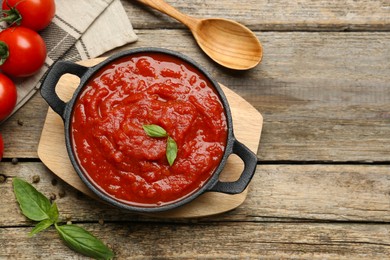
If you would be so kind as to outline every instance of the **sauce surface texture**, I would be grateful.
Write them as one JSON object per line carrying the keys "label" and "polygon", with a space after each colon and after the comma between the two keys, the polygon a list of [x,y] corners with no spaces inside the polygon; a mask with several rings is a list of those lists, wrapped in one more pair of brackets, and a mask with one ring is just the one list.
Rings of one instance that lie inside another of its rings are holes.
{"label": "sauce surface texture", "polygon": [[[154,206],[168,204],[187,196],[200,188],[210,177],[222,159],[227,139],[227,126],[225,112],[219,97],[208,80],[192,66],[174,57],[158,53],[131,56],[114,61],[103,68],[85,85],[75,104],[72,117],[71,132],[74,152],[79,163],[90,180],[101,190],[118,200],[136,206]],[[176,161],[170,166],[166,157],[167,138],[154,138],[147,135],[142,126],[152,124],[160,126],[177,142],[178,151]]]}

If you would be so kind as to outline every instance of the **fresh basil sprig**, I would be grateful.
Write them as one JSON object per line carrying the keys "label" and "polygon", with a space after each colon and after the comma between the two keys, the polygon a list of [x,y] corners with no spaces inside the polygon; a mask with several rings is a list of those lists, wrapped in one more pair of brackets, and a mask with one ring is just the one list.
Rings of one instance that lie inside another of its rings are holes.
{"label": "fresh basil sprig", "polygon": [[178,150],[177,144],[173,138],[169,136],[165,129],[160,126],[153,124],[149,125],[143,125],[143,128],[147,135],[154,138],[161,138],[168,137],[167,139],[166,152],[166,157],[170,166],[174,165],[173,164],[176,159]]}
{"label": "fresh basil sprig", "polygon": [[14,178],[13,183],[14,192],[22,212],[29,219],[39,222],[28,235],[32,236],[48,228],[53,225],[64,242],[67,246],[75,251],[84,255],[98,259],[111,259],[114,257],[114,253],[102,242],[87,231],[80,227],[71,224],[59,225],[59,212],[56,203],[51,204],[48,198],[38,191],[30,184],[23,180],[18,178]]}

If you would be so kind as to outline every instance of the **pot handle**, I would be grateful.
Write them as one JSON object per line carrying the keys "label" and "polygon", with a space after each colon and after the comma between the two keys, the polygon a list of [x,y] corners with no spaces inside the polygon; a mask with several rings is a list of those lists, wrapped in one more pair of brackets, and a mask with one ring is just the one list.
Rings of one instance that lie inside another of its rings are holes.
{"label": "pot handle", "polygon": [[66,104],[63,100],[60,99],[55,90],[57,84],[61,77],[62,76],[67,73],[75,75],[81,78],[89,68],[72,62],[66,61],[57,61],[52,67],[47,74],[40,88],[40,92],[42,96],[53,110],[58,114],[64,119],[64,115]]}
{"label": "pot handle", "polygon": [[233,149],[233,153],[238,155],[244,163],[244,169],[239,179],[233,182],[223,182],[219,181],[208,191],[212,191],[230,194],[237,194],[243,192],[246,188],[254,175],[257,164],[257,156],[243,144],[236,140],[234,140]]}

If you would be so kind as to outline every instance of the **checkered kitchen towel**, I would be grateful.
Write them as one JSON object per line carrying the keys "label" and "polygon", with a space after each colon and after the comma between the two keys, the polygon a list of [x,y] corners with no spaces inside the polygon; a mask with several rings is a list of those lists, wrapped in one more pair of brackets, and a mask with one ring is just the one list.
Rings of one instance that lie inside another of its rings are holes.
{"label": "checkered kitchen towel", "polygon": [[136,41],[137,37],[134,32],[131,24],[120,0],[56,0],[56,14],[51,24],[40,33],[47,45],[47,56],[44,68],[37,74],[28,78],[16,79],[16,83],[18,91],[18,99],[14,113],[27,102],[39,89],[41,81],[45,73],[54,62],[59,59],[63,59],[75,61],[97,57],[105,52],[120,46]]}

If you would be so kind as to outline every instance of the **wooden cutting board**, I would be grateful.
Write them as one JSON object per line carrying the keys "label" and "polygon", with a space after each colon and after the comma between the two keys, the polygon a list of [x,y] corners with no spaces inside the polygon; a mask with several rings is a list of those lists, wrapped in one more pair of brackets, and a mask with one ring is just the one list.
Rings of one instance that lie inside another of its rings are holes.
{"label": "wooden cutting board", "polygon": [[[42,132],[38,148],[38,155],[41,160],[54,174],[73,187],[94,199],[98,199],[86,185],[81,180],[75,171],[69,159],[65,145],[64,125],[61,117],[49,108]],[[263,119],[262,115],[252,106],[241,97],[226,87],[222,85],[221,86],[228,100],[232,114],[234,131],[236,138],[255,153],[257,153],[262,129]],[[173,210],[150,214],[157,217],[174,218],[191,218],[208,216],[222,213],[233,209],[241,205],[244,201],[248,192],[247,188],[243,193],[232,195],[214,192],[206,192],[191,202]],[[70,100],[79,83],[79,78],[73,75],[67,74],[61,78],[56,87],[56,91],[62,100],[66,101]],[[243,169],[243,162],[235,155],[230,156],[224,169],[220,176],[220,180],[225,181],[233,181],[238,179]],[[86,66],[92,66],[102,61],[104,58],[81,61],[80,64]]]}

